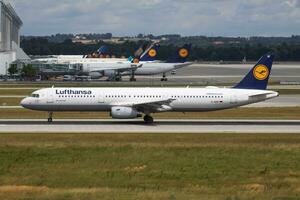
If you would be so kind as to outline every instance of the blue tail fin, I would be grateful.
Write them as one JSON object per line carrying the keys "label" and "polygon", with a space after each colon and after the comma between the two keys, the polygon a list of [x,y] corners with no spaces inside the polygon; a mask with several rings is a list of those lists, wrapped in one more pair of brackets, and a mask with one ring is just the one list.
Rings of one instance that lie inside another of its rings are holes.
{"label": "blue tail fin", "polygon": [[101,54],[105,55],[109,54],[108,49],[108,47],[104,45],[102,46],[97,50],[98,54],[100,54],[101,56]]}
{"label": "blue tail fin", "polygon": [[149,47],[140,57],[139,61],[155,61],[158,53],[159,47],[160,49],[160,44],[156,43],[155,43]]}
{"label": "blue tail fin", "polygon": [[106,58],[111,57],[111,53],[110,55],[109,50],[107,46],[104,45],[102,46],[98,49],[96,50],[98,51],[95,51],[87,55],[84,55],[83,58]]}
{"label": "blue tail fin", "polygon": [[190,44],[186,44],[182,47],[181,47],[177,50],[175,55],[166,61],[168,63],[185,63],[187,60],[190,54],[190,52],[192,45]]}
{"label": "blue tail fin", "polygon": [[274,56],[270,54],[265,54],[267,55],[262,56],[258,62],[257,63],[244,78],[241,82],[237,84],[234,88],[243,89],[253,89],[264,90],[268,87],[267,86],[270,75],[273,62]]}

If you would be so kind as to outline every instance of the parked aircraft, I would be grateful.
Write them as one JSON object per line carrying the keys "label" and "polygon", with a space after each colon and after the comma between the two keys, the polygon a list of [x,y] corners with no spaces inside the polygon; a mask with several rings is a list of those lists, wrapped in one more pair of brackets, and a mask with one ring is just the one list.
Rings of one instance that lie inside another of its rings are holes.
{"label": "parked aircraft", "polygon": [[[122,80],[122,76],[130,76],[130,81],[136,81],[135,75],[155,75],[162,74],[162,78],[161,81],[167,81],[166,74],[168,72],[174,72],[176,69],[190,65],[191,63],[187,63],[186,60],[190,53],[191,45],[186,45],[178,49],[175,56],[174,56],[166,62],[161,62],[157,60],[157,56],[160,46],[158,43],[154,43],[147,48],[143,53],[136,57],[131,57],[127,59],[117,58],[101,58],[98,56],[93,57],[88,57],[63,55],[52,58],[48,58],[36,59],[35,61],[44,63],[57,64],[66,64],[71,66],[73,72],[76,71],[77,73],[72,75],[91,77],[93,79],[98,79],[104,76],[108,77],[107,81],[118,81]],[[108,55],[107,47],[103,46],[97,51],[97,55]],[[140,47],[139,51],[142,51]],[[75,65],[75,69],[73,69]]]}
{"label": "parked aircraft", "polygon": [[264,101],[278,96],[278,92],[266,90],[273,62],[273,55],[267,54],[261,58],[245,77],[242,81],[232,88],[219,88],[215,87],[201,88],[108,88],[54,88],[56,87],[41,89],[33,92],[31,96],[22,100],[21,105],[25,108],[48,112],[48,122],[52,122],[53,112],[74,111],[106,111],[110,112],[112,118],[117,119],[132,119],[140,117],[144,114],[144,121],[151,124],[153,121],[152,113],[165,112],[185,112],[212,111],[233,108],[245,105]]}
{"label": "parked aircraft", "polygon": [[[168,72],[170,72],[179,68],[187,66],[193,64],[190,62],[186,62],[187,59],[190,53],[191,48],[191,44],[187,44],[182,47],[178,48],[174,56],[167,60],[167,62],[159,62],[156,58],[160,45],[158,44],[154,44],[148,48],[139,58],[134,58],[131,63],[140,64],[139,67],[135,68],[132,70],[125,70],[117,74],[111,70],[106,73],[102,69],[103,65],[91,64],[87,64],[83,66],[83,72],[89,73],[93,77],[109,76],[109,80],[121,80],[122,76],[130,75],[130,81],[135,81],[135,75],[154,75],[163,74],[161,81],[167,81],[166,74]],[[106,63],[108,68],[110,63]],[[122,64],[121,63],[116,64]],[[115,64],[110,64],[113,65]]]}
{"label": "parked aircraft", "polygon": [[[138,68],[134,71],[135,75],[155,75],[162,74],[161,82],[162,81],[167,81],[166,73],[169,72],[176,70],[180,68],[188,66],[192,64],[191,62],[186,62],[190,54],[191,48],[191,44],[186,44],[182,47],[178,48],[175,54],[165,62],[158,62],[160,61],[152,62],[141,62],[143,63],[142,67]],[[128,72],[124,72],[122,74],[124,75]]]}
{"label": "parked aircraft", "polygon": [[[131,60],[115,62],[116,61],[112,61],[110,62],[106,61],[88,62],[83,63],[82,68],[82,73],[87,74],[93,78],[99,78],[103,76],[107,76],[109,81],[110,80],[119,81],[122,79],[122,74],[125,73],[129,75],[131,75],[131,80],[133,81],[135,80],[134,75],[137,69],[142,67],[145,63],[149,62],[153,62],[156,58],[158,50],[160,47],[160,45],[156,43],[152,45],[138,58],[135,58]],[[140,60],[144,60],[141,63]]]}

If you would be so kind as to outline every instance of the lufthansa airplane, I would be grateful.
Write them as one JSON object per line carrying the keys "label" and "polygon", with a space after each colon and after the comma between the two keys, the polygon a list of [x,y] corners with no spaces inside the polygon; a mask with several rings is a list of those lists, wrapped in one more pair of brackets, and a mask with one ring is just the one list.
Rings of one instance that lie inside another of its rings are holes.
{"label": "lufthansa airplane", "polygon": [[52,113],[66,111],[109,111],[112,118],[119,119],[132,119],[144,116],[145,123],[153,123],[152,113],[165,112],[185,112],[208,111],[212,111],[233,108],[263,101],[279,96],[278,92],[266,90],[270,74],[273,61],[273,55],[268,54],[263,56],[244,78],[242,81],[232,88],[219,88],[215,87],[199,88],[53,88],[41,89],[33,92],[31,96],[22,100],[21,105],[26,108],[34,110],[45,111],[49,112],[48,122],[52,122]]}
{"label": "lufthansa airplane", "polygon": [[[187,62],[187,60],[190,54],[191,48],[191,44],[185,44],[184,46],[180,47],[176,50],[175,54],[165,62],[161,62],[157,60],[156,59],[157,53],[158,55],[157,49],[153,48],[148,51],[147,51],[141,56],[140,60],[136,59],[132,60],[136,63],[140,63],[143,65],[134,71],[134,75],[155,75],[162,74],[161,82],[162,81],[167,81],[166,73],[193,64],[192,62]],[[122,73],[122,75],[129,75],[127,70],[127,72]],[[135,81],[134,80],[136,79],[131,77],[130,81],[131,80]]]}

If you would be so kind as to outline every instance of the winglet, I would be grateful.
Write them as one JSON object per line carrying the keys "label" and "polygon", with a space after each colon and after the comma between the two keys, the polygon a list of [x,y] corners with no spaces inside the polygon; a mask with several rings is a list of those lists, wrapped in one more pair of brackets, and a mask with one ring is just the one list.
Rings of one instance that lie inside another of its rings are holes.
{"label": "winglet", "polygon": [[241,89],[251,89],[266,90],[271,71],[274,57],[275,56],[271,54],[267,54],[263,56],[262,56],[257,63],[244,78],[241,82],[237,84],[234,88]]}

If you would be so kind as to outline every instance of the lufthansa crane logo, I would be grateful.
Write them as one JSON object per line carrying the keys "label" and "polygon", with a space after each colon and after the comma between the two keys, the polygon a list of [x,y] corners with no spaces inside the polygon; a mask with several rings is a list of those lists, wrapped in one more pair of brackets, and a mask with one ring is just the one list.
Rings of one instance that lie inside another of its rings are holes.
{"label": "lufthansa crane logo", "polygon": [[189,53],[187,49],[183,48],[179,50],[179,53],[180,57],[185,58],[189,55]]}
{"label": "lufthansa crane logo", "polygon": [[133,63],[139,63],[139,59],[137,58],[136,57],[133,61]]}
{"label": "lufthansa crane logo", "polygon": [[253,73],[254,77],[258,80],[264,80],[268,77],[269,73],[269,69],[264,65],[260,64],[262,65],[258,65],[254,68]]}
{"label": "lufthansa crane logo", "polygon": [[155,49],[151,49],[148,53],[148,54],[150,57],[154,57],[158,54],[157,53]]}

